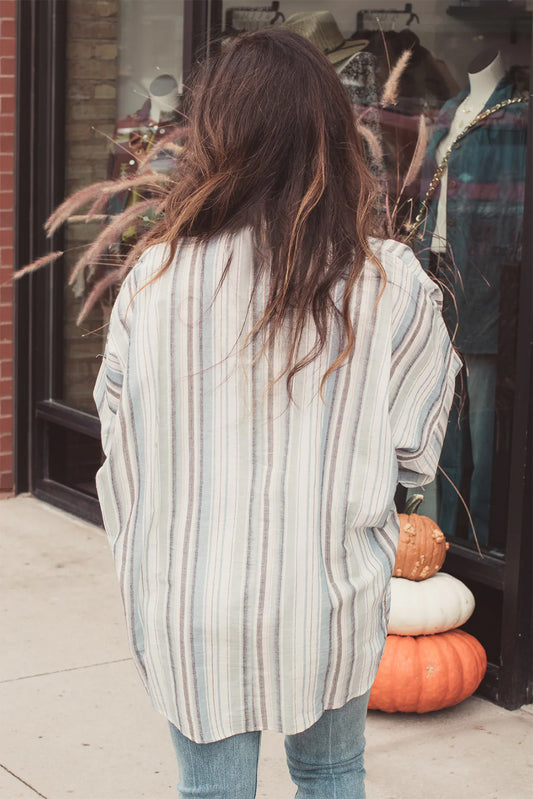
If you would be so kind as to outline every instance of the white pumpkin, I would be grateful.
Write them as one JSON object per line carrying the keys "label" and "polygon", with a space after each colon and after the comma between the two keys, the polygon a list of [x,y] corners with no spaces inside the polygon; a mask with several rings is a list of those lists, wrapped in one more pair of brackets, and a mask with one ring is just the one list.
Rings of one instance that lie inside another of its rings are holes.
{"label": "white pumpkin", "polygon": [[443,632],[459,627],[467,621],[473,613],[475,605],[474,597],[469,588],[456,578],[441,571],[423,582],[393,577],[391,583],[391,608],[388,633],[400,635],[425,635]]}

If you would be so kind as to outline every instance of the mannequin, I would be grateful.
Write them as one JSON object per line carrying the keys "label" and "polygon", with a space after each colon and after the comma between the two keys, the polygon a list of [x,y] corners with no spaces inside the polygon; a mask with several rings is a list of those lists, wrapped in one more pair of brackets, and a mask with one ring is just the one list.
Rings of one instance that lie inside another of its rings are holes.
{"label": "mannequin", "polygon": [[[441,161],[449,147],[466,126],[482,111],[492,93],[505,74],[505,69],[500,51],[487,50],[482,52],[468,66],[469,94],[458,107],[448,133],[440,142],[436,150],[437,162]],[[446,252],[446,218],[447,180],[442,180],[437,210],[437,218],[430,249],[434,252]]]}
{"label": "mannequin", "polygon": [[174,112],[179,94],[178,82],[171,74],[158,74],[155,78],[142,81],[143,86],[146,88],[150,98],[150,105],[149,118],[151,122],[158,124],[165,115],[167,117]]}
{"label": "mannequin", "polygon": [[[179,83],[173,75],[160,71],[140,80],[144,92],[135,91],[146,99],[136,112],[118,121],[114,133],[113,142],[108,161],[108,179],[123,179],[136,175],[139,163],[146,155],[150,149],[154,148],[170,134],[174,131],[178,132],[178,115],[176,111],[179,95]],[[127,207],[139,201],[140,196],[136,191],[125,190],[111,195],[107,207],[107,213],[111,216],[121,213]],[[150,167],[153,171],[168,173],[175,168],[175,153],[162,147],[150,163]],[[114,246],[119,249],[123,243],[132,244],[127,233],[123,233],[121,240]],[[131,230],[133,240],[137,236],[134,224]]]}
{"label": "mannequin", "polygon": [[[501,281],[506,272],[520,263],[525,185],[528,106],[503,64],[501,53],[485,49],[468,66],[469,88],[447,102],[440,112],[433,137],[428,146],[421,177],[422,198],[443,157],[452,145],[446,171],[429,205],[427,215],[415,246],[423,266],[434,274],[443,286],[444,316],[455,345],[466,364],[457,390],[467,402],[461,414],[456,405],[452,410],[440,462],[441,467],[461,492],[469,506],[479,543],[489,545],[491,488],[495,419],[497,356],[500,347]],[[445,477],[439,476],[437,482],[439,500],[438,523],[446,534],[455,536],[459,499]],[[460,134],[479,113],[499,106],[496,112],[479,121],[460,138]],[[473,466],[468,486],[466,467],[469,454]]]}

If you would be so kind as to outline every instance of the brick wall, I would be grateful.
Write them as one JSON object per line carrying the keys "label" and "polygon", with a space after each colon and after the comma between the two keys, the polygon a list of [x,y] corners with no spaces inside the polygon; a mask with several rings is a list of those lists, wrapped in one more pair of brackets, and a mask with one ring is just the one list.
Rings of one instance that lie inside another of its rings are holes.
{"label": "brick wall", "polygon": [[15,28],[16,0],[0,0],[0,496],[12,493],[13,485],[13,313],[13,293],[12,276],[14,263],[13,244],[13,218],[14,196],[13,192],[15,91]]}
{"label": "brick wall", "polygon": [[[66,131],[66,195],[95,182],[106,179],[109,145],[108,136],[113,136],[116,120],[116,104],[118,65],[119,0],[69,0],[67,26],[67,108]],[[94,412],[92,391],[100,361],[96,356],[103,351],[106,319],[101,308],[96,307],[80,328],[76,324],[76,318],[88,289],[79,281],[75,287],[64,285],[64,372],[63,399],[75,407]],[[66,275],[70,272],[83,244],[94,240],[100,229],[99,223],[86,224],[82,222],[69,224],[66,233]]]}

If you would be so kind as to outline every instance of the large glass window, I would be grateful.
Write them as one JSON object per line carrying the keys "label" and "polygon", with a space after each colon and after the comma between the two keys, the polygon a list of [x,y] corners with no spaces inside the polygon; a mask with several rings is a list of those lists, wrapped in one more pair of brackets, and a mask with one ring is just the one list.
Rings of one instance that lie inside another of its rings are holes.
{"label": "large glass window", "polygon": [[222,23],[227,33],[284,23],[311,39],[328,55],[352,99],[355,119],[364,137],[370,161],[381,186],[386,235],[408,240],[424,266],[442,284],[445,320],[463,364],[436,482],[425,489],[423,512],[437,520],[448,537],[483,549],[497,556],[505,551],[505,528],[512,416],[516,377],[514,363],[522,241],[531,40],[531,14],[524,3],[503,4],[495,2],[420,0],[401,9],[403,4],[370,0],[359,7],[351,2],[307,0],[244,8],[225,0]]}
{"label": "large glass window", "polygon": [[[504,554],[512,414],[516,390],[517,303],[522,256],[531,34],[531,14],[523,3],[423,0],[407,5],[370,0],[359,6],[348,0],[290,0],[274,3],[209,2],[207,24],[219,24],[224,36],[272,25],[288,24],[324,50],[347,89],[381,195],[385,235],[409,241],[423,265],[442,284],[445,320],[463,363],[436,483],[426,488],[422,512],[436,519],[448,537],[499,556]],[[182,86],[184,0],[127,0],[87,3],[70,0],[67,143],[67,187],[70,193],[98,180],[134,178],[145,155],[180,124],[177,112]],[[111,236],[104,252],[64,290],[63,400],[78,408],[93,411],[92,390],[115,288],[96,304],[80,329],[75,323],[81,307],[93,287],[138,237],[138,219],[129,228]],[[68,222],[67,271],[71,272],[81,248],[119,213],[146,200],[144,193],[127,187],[116,196],[99,199],[87,218],[87,208]],[[162,147],[151,168],[164,172],[173,168],[173,151]]]}

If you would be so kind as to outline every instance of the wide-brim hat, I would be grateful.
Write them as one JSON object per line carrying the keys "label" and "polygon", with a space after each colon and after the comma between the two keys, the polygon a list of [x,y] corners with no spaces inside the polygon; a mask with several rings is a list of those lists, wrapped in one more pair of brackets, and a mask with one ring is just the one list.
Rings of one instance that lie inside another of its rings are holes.
{"label": "wide-brim hat", "polygon": [[316,47],[324,53],[331,63],[335,64],[363,50],[368,44],[367,40],[345,40],[331,12],[327,11],[317,11],[315,12],[302,12],[291,15],[283,22],[283,27],[287,27],[311,41]]}

